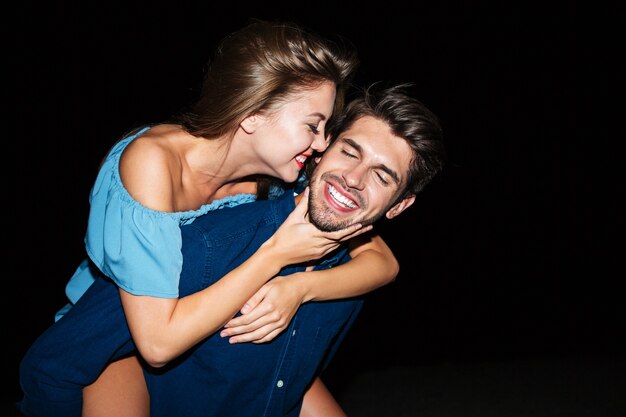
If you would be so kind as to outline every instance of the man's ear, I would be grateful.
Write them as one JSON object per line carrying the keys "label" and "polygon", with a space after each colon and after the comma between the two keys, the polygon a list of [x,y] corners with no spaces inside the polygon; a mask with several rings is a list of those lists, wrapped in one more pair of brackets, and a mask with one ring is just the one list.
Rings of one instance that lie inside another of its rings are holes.
{"label": "man's ear", "polygon": [[414,203],[416,196],[413,194],[408,196],[398,203],[389,209],[386,213],[386,218],[391,219],[397,216]]}
{"label": "man's ear", "polygon": [[261,118],[258,114],[251,114],[247,116],[240,122],[240,126],[246,133],[251,134],[255,132],[259,124],[259,122]]}

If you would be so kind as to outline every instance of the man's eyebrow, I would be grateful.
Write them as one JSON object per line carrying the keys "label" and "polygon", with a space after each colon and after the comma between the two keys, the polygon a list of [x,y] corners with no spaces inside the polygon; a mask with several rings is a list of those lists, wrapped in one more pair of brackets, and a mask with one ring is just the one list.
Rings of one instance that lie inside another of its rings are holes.
{"label": "man's eyebrow", "polygon": [[[401,182],[400,178],[397,172],[392,169],[386,165],[380,163],[379,168],[386,172],[396,183],[396,184],[400,184]],[[362,154],[363,150],[361,146],[356,142],[349,138],[345,137],[341,139],[347,144],[352,147],[358,152]]]}

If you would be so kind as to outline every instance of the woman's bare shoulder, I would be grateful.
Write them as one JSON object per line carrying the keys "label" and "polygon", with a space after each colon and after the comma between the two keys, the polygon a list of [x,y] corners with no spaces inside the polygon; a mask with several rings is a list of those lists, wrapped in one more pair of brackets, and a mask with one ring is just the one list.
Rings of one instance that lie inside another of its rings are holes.
{"label": "woman's bare shoulder", "polygon": [[176,130],[167,125],[161,125],[152,128],[131,142],[124,151],[121,157],[119,169],[122,182],[131,196],[143,205],[152,209],[162,211],[173,211],[172,197],[175,191],[172,185],[178,182],[174,177],[180,171],[175,167],[180,166],[179,153],[173,148],[176,141],[171,141],[171,136],[176,134]]}

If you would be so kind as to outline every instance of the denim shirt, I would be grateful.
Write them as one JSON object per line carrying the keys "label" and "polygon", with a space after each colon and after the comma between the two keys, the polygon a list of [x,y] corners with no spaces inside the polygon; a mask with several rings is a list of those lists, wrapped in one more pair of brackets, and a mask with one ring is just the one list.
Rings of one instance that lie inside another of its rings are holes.
{"label": "denim shirt", "polygon": [[[286,330],[271,342],[259,344],[249,343],[231,344],[216,333],[164,368],[146,373],[151,400],[151,415],[155,417],[170,417],[174,415],[216,417],[298,416],[306,388],[324,368],[332,357],[362,306],[362,300],[357,298],[338,301],[312,302],[302,305]],[[292,194],[286,191],[280,198],[219,210],[198,218],[192,223],[181,228],[183,241],[183,265],[179,287],[181,297],[196,292],[212,284],[251,256],[261,244],[273,234],[295,207]],[[326,269],[350,260],[346,249],[342,248],[330,254],[317,265],[316,269]],[[281,276],[304,270],[304,266],[292,266],[281,271]]]}
{"label": "denim shirt", "polygon": [[[359,312],[362,301],[358,298],[349,300],[307,303],[301,306],[291,322],[289,328],[271,342],[261,344],[245,343],[230,345],[227,338],[221,338],[218,332],[184,354],[166,367],[146,374],[151,396],[151,416],[243,416],[298,416],[306,387],[326,365]],[[102,275],[94,265],[90,263],[91,272],[96,279],[65,315],[46,330],[27,351],[20,364],[20,382],[24,395],[17,405],[23,415],[29,417],[80,417],[82,413],[82,389],[93,382],[109,362],[136,351],[126,320],[116,284]],[[252,255],[265,240],[270,237],[295,207],[292,192],[286,192],[275,199],[243,204],[210,212],[181,227],[183,259],[179,288],[181,297],[209,286]],[[322,260],[316,269],[328,268],[350,260],[346,250],[339,249]],[[296,266],[283,270],[281,274],[303,271],[303,267]]]}

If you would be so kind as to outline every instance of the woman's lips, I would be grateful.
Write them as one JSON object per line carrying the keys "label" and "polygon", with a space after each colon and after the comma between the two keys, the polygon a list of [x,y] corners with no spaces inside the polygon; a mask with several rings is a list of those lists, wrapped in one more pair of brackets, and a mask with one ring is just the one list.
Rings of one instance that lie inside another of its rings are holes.
{"label": "woman's lips", "polygon": [[295,160],[298,165],[300,169],[304,167],[306,160],[312,155],[310,154],[299,154],[295,159]]}

